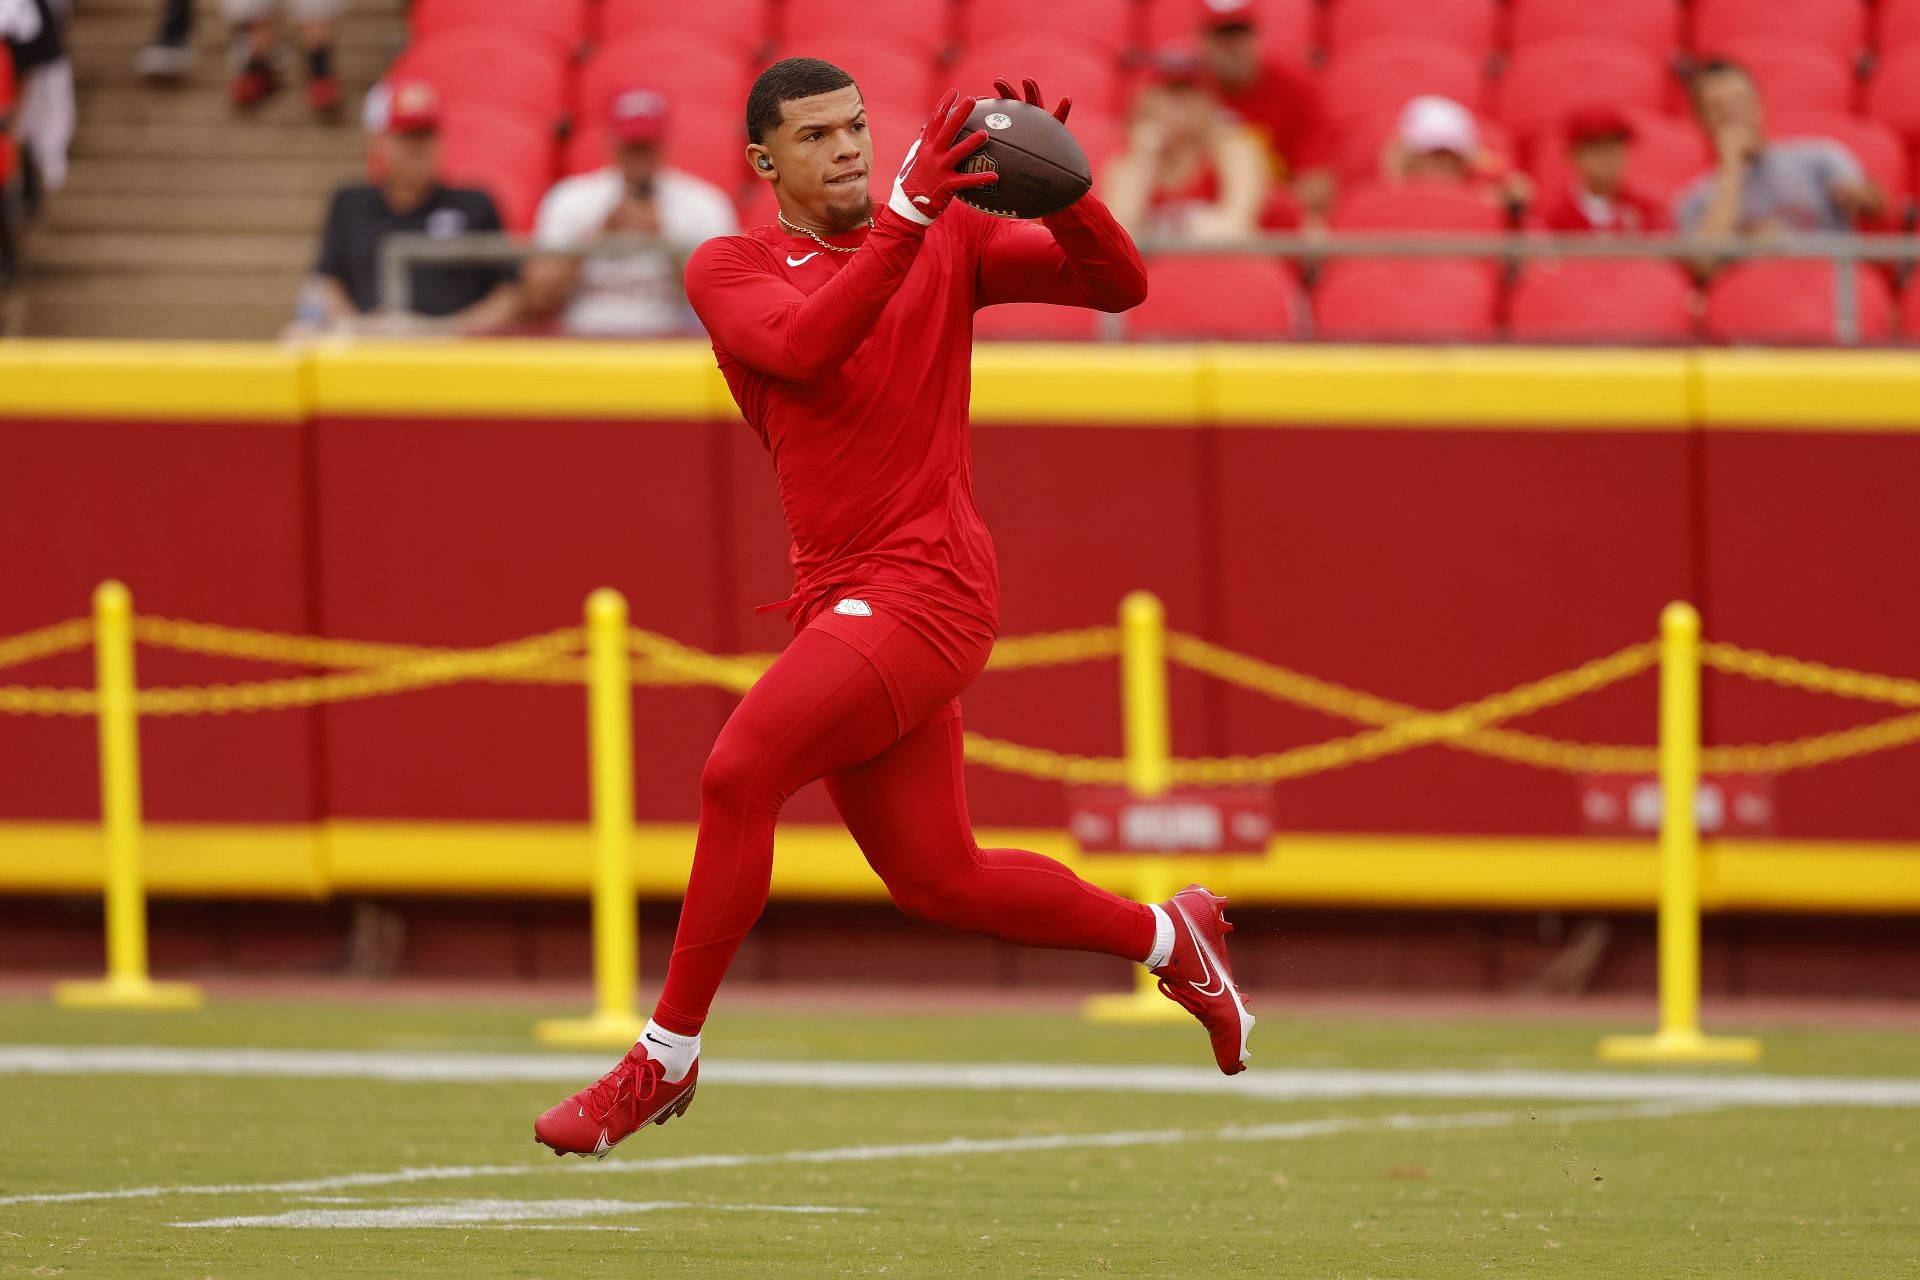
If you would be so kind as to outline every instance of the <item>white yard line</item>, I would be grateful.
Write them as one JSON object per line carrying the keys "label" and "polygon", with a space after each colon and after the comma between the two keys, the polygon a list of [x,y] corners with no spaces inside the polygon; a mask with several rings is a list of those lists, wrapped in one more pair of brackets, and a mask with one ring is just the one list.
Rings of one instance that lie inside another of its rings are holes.
{"label": "white yard line", "polygon": [[[702,1064],[703,1084],[862,1090],[938,1090],[1108,1092],[1227,1095],[1265,1100],[1415,1098],[1587,1101],[1682,1099],[1733,1105],[1920,1107],[1920,1080],[1735,1074],[1520,1070],[1253,1070],[1231,1078],[1204,1067],[973,1063],[933,1063],[722,1060]],[[486,1083],[543,1082],[577,1087],[596,1078],[613,1062],[612,1054],[486,1054],[122,1046],[81,1047],[20,1045],[0,1047],[0,1074],[109,1074],[362,1079],[398,1082]]]}
{"label": "white yard line", "polygon": [[269,1183],[155,1186],[0,1197],[0,1206],[147,1199],[180,1196],[296,1195],[351,1189],[546,1173],[607,1174],[655,1173],[777,1165],[810,1165],[1208,1143],[1281,1142],[1360,1132],[1509,1128],[1530,1123],[1562,1124],[1602,1120],[1654,1118],[1714,1110],[1719,1104],[1679,1100],[1655,1100],[1622,1105],[1574,1107],[1548,1111],[1483,1111],[1447,1114],[1403,1114],[1328,1118],[1201,1130],[1164,1129],[980,1139],[956,1138],[934,1142],[858,1146],[765,1153],[733,1153],[599,1162],[417,1167]]}
{"label": "white yard line", "polygon": [[686,1201],[635,1201],[592,1199],[465,1199],[367,1206],[362,1204],[350,1209],[295,1209],[275,1214],[231,1216],[173,1223],[178,1228],[272,1227],[338,1229],[450,1228],[484,1224],[518,1224],[693,1209],[713,1211],[779,1213],[812,1215],[867,1212],[865,1208],[809,1205],[705,1204]]}

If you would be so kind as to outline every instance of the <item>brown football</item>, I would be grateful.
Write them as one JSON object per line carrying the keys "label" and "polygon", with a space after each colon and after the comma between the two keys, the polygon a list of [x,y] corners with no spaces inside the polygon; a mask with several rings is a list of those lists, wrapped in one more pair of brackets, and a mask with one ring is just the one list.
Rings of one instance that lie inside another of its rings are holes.
{"label": "brown football", "polygon": [[963,172],[977,172],[988,167],[998,174],[997,183],[958,193],[958,198],[984,212],[1002,217],[1022,219],[1038,218],[1071,205],[1091,188],[1090,166],[1086,154],[1066,126],[1046,111],[1022,101],[994,98],[980,98],[967,120],[961,136],[983,129],[988,135],[986,142],[958,165]]}

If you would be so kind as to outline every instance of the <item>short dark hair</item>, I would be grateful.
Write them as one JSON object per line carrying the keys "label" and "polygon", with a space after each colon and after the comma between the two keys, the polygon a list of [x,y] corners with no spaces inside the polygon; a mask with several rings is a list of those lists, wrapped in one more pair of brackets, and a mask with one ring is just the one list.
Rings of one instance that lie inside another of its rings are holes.
{"label": "short dark hair", "polygon": [[772,64],[761,73],[752,86],[746,105],[746,124],[749,141],[763,145],[767,135],[783,123],[782,103],[832,92],[855,84],[853,77],[839,67],[822,60],[804,57],[789,57]]}
{"label": "short dark hair", "polygon": [[1711,57],[1695,67],[1688,81],[1689,98],[1697,109],[1699,88],[1703,80],[1711,76],[1731,73],[1753,83],[1751,72],[1741,63],[1730,58]]}

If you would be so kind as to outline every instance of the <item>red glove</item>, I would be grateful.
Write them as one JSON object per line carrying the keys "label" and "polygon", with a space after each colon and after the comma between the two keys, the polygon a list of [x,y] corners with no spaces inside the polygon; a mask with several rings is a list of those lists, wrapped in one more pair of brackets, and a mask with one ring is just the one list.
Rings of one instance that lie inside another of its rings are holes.
{"label": "red glove", "polygon": [[[1036,80],[1030,77],[1023,79],[1024,94],[1016,93],[1009,81],[997,78],[993,85],[1002,99],[1021,100],[1045,111],[1044,103]],[[1051,113],[1061,123],[1065,123],[1072,104],[1072,97],[1062,97]]]}
{"label": "red glove", "polygon": [[998,180],[995,172],[961,173],[957,166],[983,144],[989,135],[982,129],[964,138],[954,139],[978,101],[972,97],[959,97],[951,89],[944,96],[907,154],[894,185],[887,207],[920,226],[930,225],[958,191],[994,184]]}

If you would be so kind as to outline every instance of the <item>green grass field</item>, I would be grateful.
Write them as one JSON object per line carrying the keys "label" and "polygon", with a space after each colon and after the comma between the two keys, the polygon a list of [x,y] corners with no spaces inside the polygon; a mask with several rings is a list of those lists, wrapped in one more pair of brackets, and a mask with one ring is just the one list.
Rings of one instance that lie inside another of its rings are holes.
{"label": "green grass field", "polygon": [[[1633,1096],[1593,1096],[1595,1023],[1300,1017],[1264,1010],[1248,1087],[1194,1093],[1161,1068],[1208,1066],[1197,1028],[1090,1028],[1065,1011],[1004,1016],[724,1013],[709,1026],[704,1084],[687,1117],[630,1139],[606,1162],[558,1161],[530,1142],[532,1116],[585,1079],[491,1078],[492,1061],[530,1077],[554,1070],[530,1037],[530,1005],[219,1002],[200,1014],[77,1013],[17,999],[0,1003],[0,1275],[220,1277],[922,1276],[1623,1277],[1895,1277],[1920,1275],[1920,1043],[1913,1032],[1742,1027],[1767,1038],[1764,1066],[1686,1073],[1730,1082],[1764,1075],[1826,1078],[1818,1105],[1755,1104],[1701,1093],[1671,1105],[1643,1071],[1608,1070]],[[852,1088],[742,1078],[755,1067],[793,1076],[822,1061],[986,1065],[979,1078]],[[209,1050],[323,1050],[327,1053],[250,1063],[228,1053],[27,1059],[25,1046],[138,1046]],[[1440,1072],[1578,1072],[1565,1097],[1522,1097],[1468,1075],[1422,1096]],[[471,1081],[371,1079],[422,1054],[475,1068]],[[1867,1076],[1908,1082],[1898,1105],[1864,1105],[1847,1092]],[[1033,1089],[999,1063],[1053,1063],[1052,1090]],[[1288,1082],[1318,1080],[1335,1096],[1304,1096]]]}

